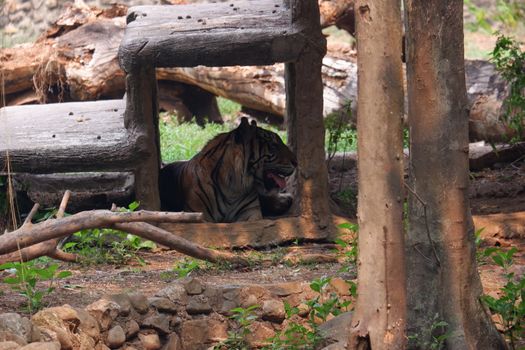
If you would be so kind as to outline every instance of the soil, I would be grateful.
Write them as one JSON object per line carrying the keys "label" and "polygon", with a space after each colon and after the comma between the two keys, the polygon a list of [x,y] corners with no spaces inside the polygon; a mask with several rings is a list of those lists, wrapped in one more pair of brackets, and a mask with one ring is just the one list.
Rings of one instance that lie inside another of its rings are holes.
{"label": "soil", "polygon": [[[62,281],[57,282],[55,291],[45,298],[45,304],[51,306],[66,304],[83,307],[107,294],[132,291],[140,291],[146,295],[151,295],[178,277],[172,267],[187,258],[179,253],[159,249],[155,251],[141,251],[125,265],[111,265],[107,264],[87,266],[76,264],[61,263],[61,268],[73,272],[72,276]],[[347,272],[338,272],[344,263],[342,252],[334,253],[335,244],[310,244],[299,247],[294,245],[261,252],[248,251],[238,252],[247,256],[258,255],[259,257],[253,267],[240,270],[216,267],[201,263],[201,269],[191,272],[191,276],[202,276],[206,281],[219,284],[226,283],[249,283],[258,284],[294,281],[308,281],[321,276],[337,276],[347,279],[355,279],[355,271]],[[521,159],[511,164],[498,164],[493,168],[471,174],[471,202],[473,214],[480,215],[502,212],[525,211],[525,160]],[[355,219],[355,195],[357,191],[355,162],[349,161],[344,165],[330,166],[330,184],[335,205],[339,212],[351,213]],[[501,269],[488,261],[479,267],[485,292],[496,296],[503,283],[503,275]],[[278,261],[285,253],[299,251],[302,256],[310,254],[312,250],[328,257],[338,257],[338,263],[286,264]],[[23,312],[24,298],[10,289],[7,284],[0,284],[0,312]],[[525,274],[525,237],[516,237],[512,239],[498,239],[497,244],[509,247],[515,245],[518,249],[513,269],[518,276]],[[8,272],[0,272],[0,278],[5,277]]]}

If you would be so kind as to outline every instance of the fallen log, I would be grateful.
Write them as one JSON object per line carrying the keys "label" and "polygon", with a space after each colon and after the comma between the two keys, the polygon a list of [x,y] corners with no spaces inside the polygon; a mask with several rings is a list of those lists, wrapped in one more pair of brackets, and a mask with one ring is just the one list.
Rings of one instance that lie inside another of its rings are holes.
{"label": "fallen log", "polygon": [[202,220],[202,213],[174,213],[143,211],[131,212],[122,212],[103,210],[84,211],[67,217],[62,217],[70,194],[66,191],[61,204],[61,208],[56,218],[35,224],[31,222],[38,209],[38,203],[34,206],[21,227],[14,231],[3,234],[0,238],[0,262],[19,261],[26,261],[46,255],[68,261],[77,261],[78,257],[57,249],[57,245],[60,239],[80,230],[98,228],[111,228],[124,231],[156,242],[195,258],[215,263],[225,261],[238,265],[248,265],[246,260],[231,253],[213,250],[206,248],[152,225],[146,222],[196,223]]}
{"label": "fallen log", "polygon": [[[112,11],[106,11],[71,8],[60,18],[55,27],[30,47],[0,50],[1,70],[5,77],[4,87],[7,105],[60,100],[92,100],[119,97],[124,93],[123,73],[118,66],[117,53],[125,22],[122,7]],[[284,69],[282,64],[273,66],[210,68],[206,67],[158,69],[160,105],[170,109],[174,108],[186,119],[193,115],[213,115],[213,120],[219,120],[216,102],[211,94],[225,97],[237,102],[245,107],[283,117],[285,113]],[[502,120],[502,103],[507,93],[506,84],[495,70],[491,63],[484,61],[465,61],[470,114],[470,140],[507,141],[514,134]],[[346,105],[351,104],[354,117],[357,97],[357,71],[353,52],[349,45],[331,45],[323,62],[324,102],[324,115],[335,112],[344,113]],[[204,97],[198,99],[207,103],[201,112],[186,100],[198,92],[185,90],[186,85],[174,86],[183,83],[199,88]],[[342,12],[344,1],[321,1],[321,5],[335,9],[331,20],[326,19],[325,23],[332,23]]]}

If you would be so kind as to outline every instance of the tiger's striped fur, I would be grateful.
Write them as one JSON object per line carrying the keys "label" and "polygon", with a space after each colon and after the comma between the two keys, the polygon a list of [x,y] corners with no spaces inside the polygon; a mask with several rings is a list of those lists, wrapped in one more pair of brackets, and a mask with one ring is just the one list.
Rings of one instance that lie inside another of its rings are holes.
{"label": "tiger's striped fur", "polygon": [[[297,165],[296,157],[275,133],[258,127],[254,121],[249,125],[247,118],[242,118],[241,123],[237,129],[216,136],[196,155],[191,160],[172,163],[161,169],[159,180],[162,210],[203,212],[205,220],[215,222],[229,222],[262,219],[262,213],[279,214],[288,210],[291,205],[291,196],[278,194],[285,184],[285,178],[293,173]],[[277,203],[276,208],[272,208],[272,202]]]}

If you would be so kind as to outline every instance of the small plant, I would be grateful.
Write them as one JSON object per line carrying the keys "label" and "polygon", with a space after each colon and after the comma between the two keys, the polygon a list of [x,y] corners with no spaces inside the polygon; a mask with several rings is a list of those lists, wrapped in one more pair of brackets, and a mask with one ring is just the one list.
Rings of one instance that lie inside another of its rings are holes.
{"label": "small plant", "polygon": [[347,151],[355,148],[357,143],[356,140],[356,133],[350,122],[351,114],[351,107],[352,101],[348,101],[344,105],[341,111],[334,112],[325,117],[324,122],[327,133],[326,147],[329,161],[334,157],[337,151]]}
{"label": "small plant", "polygon": [[523,139],[523,125],[525,117],[525,52],[521,50],[520,45],[517,41],[509,37],[500,34],[497,39],[494,50],[490,53],[491,60],[495,65],[497,70],[501,73],[503,78],[509,83],[509,94],[504,104],[505,111],[504,116],[505,120],[512,129],[516,131],[516,137],[514,137],[514,142]]}
{"label": "small plant", "polygon": [[183,260],[179,262],[173,267],[173,271],[177,274],[178,278],[182,278],[186,277],[192,273],[193,271],[197,271],[201,269],[201,265],[199,261],[192,259],[183,259]]}
{"label": "small plant", "polygon": [[338,272],[346,272],[350,271],[351,267],[357,263],[358,251],[358,237],[357,239],[358,226],[357,224],[349,223],[343,223],[337,226],[343,229],[348,229],[356,234],[354,238],[349,241],[347,241],[341,238],[337,238],[333,241],[342,249],[345,260],[344,262],[345,266],[343,266]]}
{"label": "small plant", "polygon": [[[308,311],[306,325],[291,320],[297,319],[300,312],[299,308],[291,306],[285,302],[285,309],[286,317],[289,321],[286,328],[276,333],[274,337],[268,339],[269,345],[263,348],[265,350],[308,350],[313,349],[320,344],[322,337],[319,332],[318,324],[327,320],[330,315],[336,316],[343,312],[348,310],[351,303],[350,301],[340,301],[338,297],[334,294],[327,296],[325,290],[332,279],[328,277],[322,277],[315,280],[310,284],[310,288],[319,294],[316,297],[305,302],[308,307]],[[353,294],[355,291],[355,284],[348,286]]]}
{"label": "small plant", "polygon": [[496,6],[494,11],[487,11],[484,7],[476,5],[473,0],[465,0],[465,4],[470,14],[474,17],[473,20],[465,25],[468,30],[475,31],[482,30],[489,33],[495,32],[495,28],[505,29],[507,31],[514,31],[519,24],[522,23],[525,18],[525,4],[520,0],[495,0]]}
{"label": "small plant", "polygon": [[246,308],[239,307],[229,310],[233,314],[229,317],[236,322],[237,327],[232,331],[228,332],[228,338],[215,346],[214,346],[213,350],[246,350],[250,349],[246,339],[247,335],[251,333],[249,328],[252,323],[257,317],[254,311],[260,307],[257,305],[253,305]]}
{"label": "small plant", "polygon": [[[10,285],[11,289],[16,291],[27,299],[27,311],[32,313],[38,310],[43,306],[42,301],[44,297],[50,294],[54,291],[54,281],[58,279],[62,279],[71,275],[71,271],[58,271],[59,264],[51,264],[47,266],[39,266],[33,261],[27,262],[14,262],[6,263],[0,266],[0,270],[11,270],[15,275],[4,278],[3,282]],[[43,288],[36,284],[42,281],[49,281],[47,287]]]}
{"label": "small plant", "polygon": [[449,327],[448,323],[440,319],[439,314],[435,314],[433,318],[432,323],[429,329],[425,331],[421,334],[416,334],[408,336],[409,342],[416,346],[420,349],[437,350],[444,349],[445,341],[450,337],[451,333],[445,330]]}
{"label": "small plant", "polygon": [[[137,251],[141,249],[154,249],[157,245],[150,241],[141,239],[140,237],[116,230],[110,229],[86,229],[73,234],[71,240],[63,245],[64,251],[78,254],[83,258],[81,262],[87,265],[108,263],[118,265],[123,264],[132,259],[136,259],[142,266],[145,262],[137,255]],[[128,207],[120,210],[130,212],[136,210],[140,204],[133,202]]]}
{"label": "small plant", "polygon": [[514,272],[510,272],[510,268],[513,264],[513,256],[518,250],[514,247],[505,252],[500,249],[493,249],[489,251],[490,256],[496,265],[500,266],[504,271],[506,283],[500,290],[500,295],[498,299],[488,295],[482,296],[482,300],[488,307],[493,314],[498,316],[498,323],[501,325],[503,332],[508,340],[512,349],[516,349],[516,342],[519,338],[524,336],[525,326],[525,276],[516,277]]}

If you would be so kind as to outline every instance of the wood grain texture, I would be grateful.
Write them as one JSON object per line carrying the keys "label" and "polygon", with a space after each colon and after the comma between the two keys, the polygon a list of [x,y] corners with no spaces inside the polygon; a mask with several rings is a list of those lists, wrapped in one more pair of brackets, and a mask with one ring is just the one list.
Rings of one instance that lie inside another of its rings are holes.
{"label": "wood grain texture", "polygon": [[126,71],[130,71],[132,67],[146,63],[152,64],[156,67],[189,67],[199,65],[215,66],[272,64],[276,62],[295,61],[306,43],[307,39],[302,33],[301,26],[292,24],[291,11],[279,0],[244,0],[221,3],[172,6],[139,6],[130,8],[127,15],[128,26],[119,51],[120,65]]}
{"label": "wood grain texture", "polygon": [[85,171],[120,170],[131,170],[149,152],[145,147],[141,147],[141,135],[138,131],[128,132],[124,127],[124,102],[120,100],[85,102],[7,107],[0,109],[0,169],[5,169],[7,156],[11,164],[11,171],[39,173]]}
{"label": "wood grain texture", "polygon": [[271,220],[267,219],[232,223],[194,223],[190,224],[162,223],[159,227],[181,237],[200,245],[218,248],[225,248],[248,247],[258,248],[274,246],[280,244],[293,241],[297,239],[301,240],[330,241],[334,239],[340,233],[337,225],[349,220],[336,216],[330,215],[325,219],[331,223],[323,228],[319,227],[318,223],[310,219],[301,217],[287,217]]}

